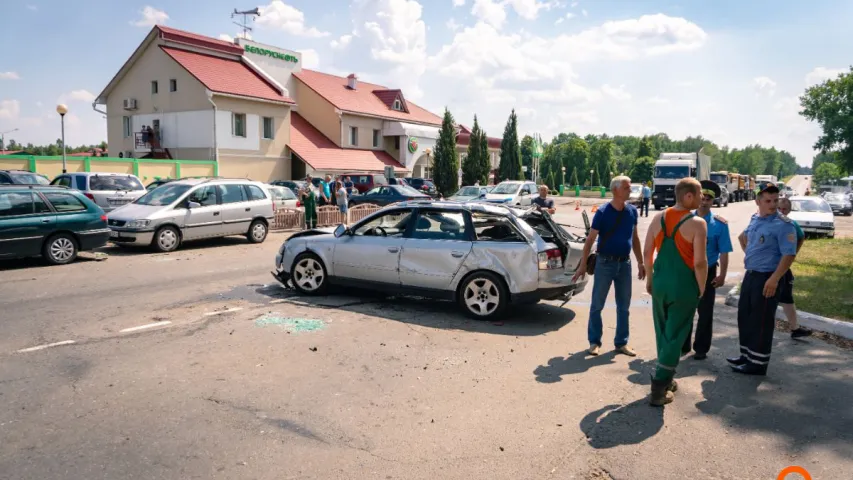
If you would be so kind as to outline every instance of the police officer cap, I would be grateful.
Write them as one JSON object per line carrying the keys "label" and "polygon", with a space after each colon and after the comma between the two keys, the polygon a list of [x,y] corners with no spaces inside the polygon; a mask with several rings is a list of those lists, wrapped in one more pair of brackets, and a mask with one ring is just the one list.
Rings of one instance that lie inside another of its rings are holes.
{"label": "police officer cap", "polygon": [[721,191],[720,187],[717,183],[710,180],[703,180],[699,183],[701,183],[702,195],[711,195],[715,199],[721,197]]}
{"label": "police officer cap", "polygon": [[765,182],[759,191],[759,194],[766,192],[769,193],[779,193],[780,191],[777,185],[771,182]]}

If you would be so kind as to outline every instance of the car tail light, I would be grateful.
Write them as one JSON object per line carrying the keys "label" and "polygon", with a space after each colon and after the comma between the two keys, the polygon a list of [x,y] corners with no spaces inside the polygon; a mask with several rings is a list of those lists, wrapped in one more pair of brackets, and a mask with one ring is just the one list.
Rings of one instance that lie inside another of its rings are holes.
{"label": "car tail light", "polygon": [[296,205],[297,209],[298,208],[302,207],[302,204],[300,200],[297,200]]}
{"label": "car tail light", "polygon": [[554,248],[538,253],[538,268],[541,270],[558,269],[563,267],[562,255],[558,248]]}
{"label": "car tail light", "polygon": [[95,201],[95,198],[93,194],[89,193],[84,193],[84,196],[88,198],[93,201]]}
{"label": "car tail light", "polygon": [[106,215],[101,215],[100,218],[102,221],[107,222],[107,220],[108,220]]}

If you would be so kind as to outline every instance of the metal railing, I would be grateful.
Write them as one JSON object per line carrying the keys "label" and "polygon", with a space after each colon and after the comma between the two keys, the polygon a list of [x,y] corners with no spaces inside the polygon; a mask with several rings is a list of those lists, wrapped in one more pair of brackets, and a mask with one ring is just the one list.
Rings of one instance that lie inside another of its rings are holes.
{"label": "metal railing", "polygon": [[[317,208],[317,227],[323,227],[334,226],[341,223],[350,224],[359,221],[383,208],[373,204],[362,204],[351,208],[346,215],[340,212],[338,207],[329,205],[323,206]],[[306,228],[304,211],[295,209],[280,208],[276,210],[272,228],[274,230],[290,230],[295,229],[302,230]]]}

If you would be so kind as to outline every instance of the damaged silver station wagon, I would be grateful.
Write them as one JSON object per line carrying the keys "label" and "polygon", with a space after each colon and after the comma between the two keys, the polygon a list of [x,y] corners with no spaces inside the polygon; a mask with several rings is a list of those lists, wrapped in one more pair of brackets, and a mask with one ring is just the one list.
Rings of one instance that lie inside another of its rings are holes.
{"label": "damaged silver station wagon", "polygon": [[289,282],[300,294],[323,295],[331,285],[380,290],[387,293],[430,297],[455,301],[472,317],[485,320],[497,317],[511,304],[531,304],[543,300],[561,299],[566,301],[584,289],[588,280],[586,276],[573,283],[572,278],[581,260],[584,239],[565,230],[548,215],[534,208],[522,209],[474,202],[462,203],[443,201],[411,201],[391,205],[352,225],[308,230],[293,235],[283,243],[276,257],[274,277],[287,286]]}

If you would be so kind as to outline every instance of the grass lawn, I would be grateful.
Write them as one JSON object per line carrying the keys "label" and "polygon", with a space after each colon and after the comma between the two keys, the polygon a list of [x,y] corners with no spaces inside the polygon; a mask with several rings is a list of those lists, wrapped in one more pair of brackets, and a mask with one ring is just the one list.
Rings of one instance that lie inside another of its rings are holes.
{"label": "grass lawn", "polygon": [[840,320],[853,321],[853,237],[844,239],[824,239],[806,240],[792,268],[795,277],[794,286],[794,298],[798,309],[808,312]]}

